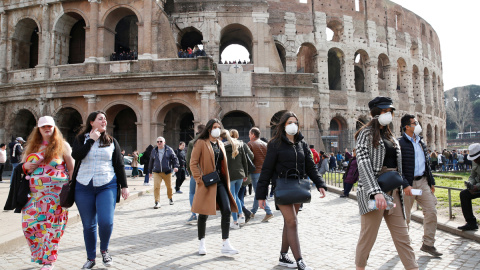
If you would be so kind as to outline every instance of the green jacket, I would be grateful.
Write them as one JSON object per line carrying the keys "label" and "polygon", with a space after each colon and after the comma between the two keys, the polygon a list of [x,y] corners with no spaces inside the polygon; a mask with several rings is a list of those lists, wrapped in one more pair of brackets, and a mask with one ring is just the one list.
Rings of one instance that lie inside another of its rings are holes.
{"label": "green jacket", "polygon": [[227,158],[229,174],[231,181],[242,179],[247,177],[248,166],[245,149],[243,141],[238,141],[238,149],[239,153],[234,159],[232,156],[233,149],[232,145],[228,142],[224,142],[225,149]]}
{"label": "green jacket", "polygon": [[194,142],[195,142],[199,135],[196,135],[192,141],[191,139],[188,145],[186,157],[186,168],[190,176],[192,175],[190,168],[190,162],[192,151],[194,146]]}
{"label": "green jacket", "polygon": [[471,184],[476,186],[479,191],[480,189],[480,167],[476,162],[472,162],[473,165],[472,166],[471,174],[468,180]]}

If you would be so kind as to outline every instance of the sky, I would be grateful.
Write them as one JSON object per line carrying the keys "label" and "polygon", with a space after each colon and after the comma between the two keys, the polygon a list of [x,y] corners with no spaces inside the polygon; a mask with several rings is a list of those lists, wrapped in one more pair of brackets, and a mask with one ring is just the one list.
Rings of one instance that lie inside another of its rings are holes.
{"label": "sky", "polygon": [[[458,0],[454,1],[440,0],[390,0],[415,13],[427,21],[437,33],[440,39],[440,43],[443,66],[444,91],[456,87],[474,84],[480,85],[480,0]],[[237,45],[231,45],[225,49],[222,55],[222,59],[231,60],[248,59],[248,52],[244,47]]]}

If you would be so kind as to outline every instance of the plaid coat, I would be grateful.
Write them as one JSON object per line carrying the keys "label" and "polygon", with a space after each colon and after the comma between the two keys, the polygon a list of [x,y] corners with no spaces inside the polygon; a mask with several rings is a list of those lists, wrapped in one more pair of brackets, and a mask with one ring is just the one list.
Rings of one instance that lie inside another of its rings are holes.
{"label": "plaid coat", "polygon": [[[356,143],[356,148],[359,177],[357,195],[360,214],[363,215],[371,211],[368,207],[368,201],[373,198],[375,194],[382,193],[387,199],[392,197],[383,192],[380,187],[377,180],[379,174],[382,168],[386,152],[385,145],[381,139],[378,148],[373,148],[371,127],[366,127],[358,135]],[[402,162],[400,146],[397,140],[393,138],[395,144],[397,155],[397,167],[400,174],[402,174]],[[403,198],[403,190],[400,186],[399,189],[402,210],[405,216]]]}

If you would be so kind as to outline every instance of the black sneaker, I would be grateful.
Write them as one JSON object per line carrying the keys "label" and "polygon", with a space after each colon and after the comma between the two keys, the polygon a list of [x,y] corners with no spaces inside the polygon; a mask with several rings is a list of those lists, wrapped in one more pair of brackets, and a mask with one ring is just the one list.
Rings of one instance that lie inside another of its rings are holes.
{"label": "black sneaker", "polygon": [[303,260],[304,259],[300,259],[295,263],[297,263],[297,267],[299,267],[296,269],[303,270],[313,270],[313,268],[307,266]]}
{"label": "black sneaker", "polygon": [[280,253],[279,261],[279,265],[282,266],[284,266],[290,268],[297,268],[297,263],[293,261],[289,258],[288,253]]}
{"label": "black sneaker", "polygon": [[169,199],[169,204],[172,205],[174,204],[173,199]]}
{"label": "black sneaker", "polygon": [[88,258],[86,262],[81,269],[92,269],[96,264],[94,260],[92,261],[93,260],[88,260]]}
{"label": "black sneaker", "polygon": [[158,209],[160,207],[158,202],[155,202],[155,204],[153,208],[156,209]]}
{"label": "black sneaker", "polygon": [[101,251],[102,259],[104,266],[109,267],[113,265],[113,260],[111,256],[108,251],[108,250],[104,251]]}
{"label": "black sneaker", "polygon": [[465,231],[476,230],[478,229],[478,225],[475,223],[467,223],[464,225],[457,228],[460,230]]}

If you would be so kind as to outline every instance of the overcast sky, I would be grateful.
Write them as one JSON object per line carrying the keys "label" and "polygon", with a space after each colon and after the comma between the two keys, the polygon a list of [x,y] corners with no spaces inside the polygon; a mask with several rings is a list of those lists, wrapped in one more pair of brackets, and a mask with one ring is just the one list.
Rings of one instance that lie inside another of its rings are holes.
{"label": "overcast sky", "polygon": [[454,1],[440,0],[390,0],[415,13],[427,21],[439,35],[443,65],[443,71],[444,89],[448,90],[455,87],[473,84],[480,85],[480,13],[480,0],[458,0]]}

